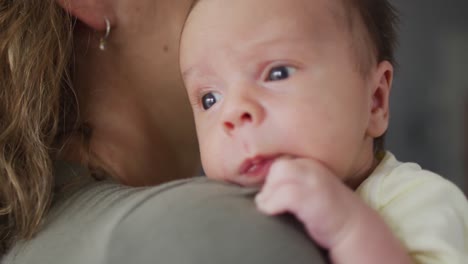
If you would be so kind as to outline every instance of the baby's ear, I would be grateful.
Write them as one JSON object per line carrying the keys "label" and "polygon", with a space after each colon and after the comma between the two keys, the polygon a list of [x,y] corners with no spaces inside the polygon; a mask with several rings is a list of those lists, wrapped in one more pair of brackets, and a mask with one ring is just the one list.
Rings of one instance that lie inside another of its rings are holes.
{"label": "baby's ear", "polygon": [[387,61],[383,61],[378,64],[376,69],[371,73],[370,79],[372,82],[372,99],[370,113],[370,117],[368,129],[367,131],[369,136],[376,138],[382,136],[388,128],[389,120],[389,99],[393,78],[394,69],[391,63]]}
{"label": "baby's ear", "polygon": [[117,1],[113,0],[56,0],[57,4],[58,4],[66,11],[91,28],[97,31],[105,31],[106,27],[105,19],[107,18],[112,25],[115,21],[115,5]]}

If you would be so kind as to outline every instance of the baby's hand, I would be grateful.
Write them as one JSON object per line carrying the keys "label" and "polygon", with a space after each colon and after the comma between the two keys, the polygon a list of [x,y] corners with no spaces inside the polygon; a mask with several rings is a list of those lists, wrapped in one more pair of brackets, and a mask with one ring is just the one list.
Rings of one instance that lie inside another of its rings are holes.
{"label": "baby's hand", "polygon": [[263,212],[271,215],[289,212],[295,215],[304,225],[310,236],[323,247],[330,249],[346,236],[347,232],[355,226],[360,211],[366,207],[362,201],[329,170],[321,164],[313,160],[283,158],[276,161],[271,167],[265,183],[261,191],[256,198],[257,207]]}

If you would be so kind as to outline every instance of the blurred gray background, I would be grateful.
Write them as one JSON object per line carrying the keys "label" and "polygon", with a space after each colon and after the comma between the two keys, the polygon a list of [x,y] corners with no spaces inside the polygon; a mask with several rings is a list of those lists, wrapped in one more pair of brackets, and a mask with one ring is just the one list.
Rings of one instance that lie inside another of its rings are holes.
{"label": "blurred gray background", "polygon": [[387,146],[401,161],[416,161],[425,168],[441,174],[454,182],[468,193],[468,57],[468,0],[393,0],[394,5],[399,9],[401,15],[400,38],[400,46],[397,53],[397,59],[399,63],[393,88],[391,100],[391,120],[387,140]]}

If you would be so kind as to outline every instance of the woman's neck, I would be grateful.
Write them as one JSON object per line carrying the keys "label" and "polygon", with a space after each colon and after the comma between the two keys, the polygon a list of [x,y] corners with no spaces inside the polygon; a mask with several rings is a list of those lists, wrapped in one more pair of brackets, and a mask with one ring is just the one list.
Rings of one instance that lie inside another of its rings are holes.
{"label": "woman's neck", "polygon": [[[124,61],[114,62],[112,55],[113,50],[100,51],[96,48],[91,47],[85,48],[81,47],[76,50],[86,50],[86,54],[78,54],[76,60],[76,69],[74,73],[74,86],[78,94],[80,105],[81,120],[91,128],[89,151],[84,151],[84,155],[89,154],[90,166],[102,169],[122,183],[138,186],[156,184],[174,179],[193,176],[199,167],[198,147],[190,107],[185,95],[181,81],[173,78],[179,74],[172,72],[162,72],[160,77],[155,66],[156,74],[150,74],[147,69],[141,69],[141,76],[134,72],[128,72],[127,68],[136,69]],[[82,154],[77,157],[70,156],[71,159],[87,160]],[[178,59],[172,57],[166,59],[174,60]],[[165,79],[165,75],[173,77]],[[178,69],[168,69],[173,71]]]}

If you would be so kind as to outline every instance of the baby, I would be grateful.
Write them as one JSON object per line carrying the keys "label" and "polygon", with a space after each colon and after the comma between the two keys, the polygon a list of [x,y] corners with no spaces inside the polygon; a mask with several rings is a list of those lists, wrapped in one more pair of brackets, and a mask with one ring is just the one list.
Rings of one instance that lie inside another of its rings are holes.
{"label": "baby", "polygon": [[257,208],[268,214],[292,213],[303,223],[312,239],[329,251],[330,260],[334,263],[466,263],[468,256],[468,203],[462,192],[452,184],[436,174],[423,170],[416,164],[398,162],[392,154],[383,150],[382,138],[388,128],[389,114],[389,97],[393,76],[393,53],[396,40],[395,25],[397,17],[388,0],[199,0],[189,15],[181,39],[181,70],[193,108],[204,168],[208,177],[245,186],[258,186],[263,188],[256,198]]}

